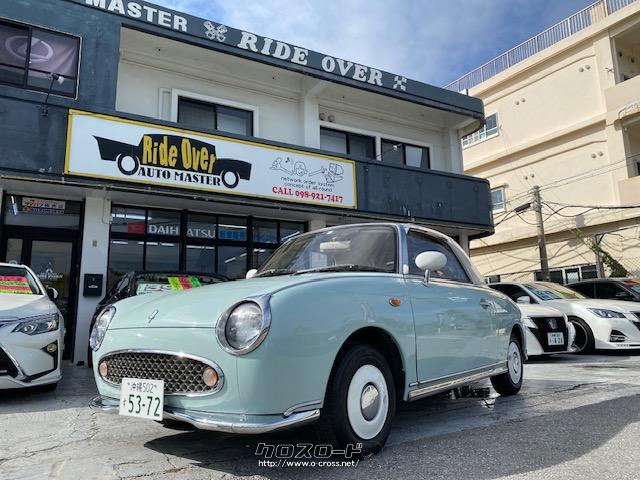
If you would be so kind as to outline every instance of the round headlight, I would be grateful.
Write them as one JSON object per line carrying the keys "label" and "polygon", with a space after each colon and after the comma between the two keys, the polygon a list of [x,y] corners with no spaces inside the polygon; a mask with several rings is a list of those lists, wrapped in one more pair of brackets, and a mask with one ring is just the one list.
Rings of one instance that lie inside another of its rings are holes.
{"label": "round headlight", "polygon": [[222,346],[231,353],[238,354],[248,353],[258,347],[266,335],[269,325],[269,321],[260,305],[252,301],[248,301],[239,304],[223,315],[218,324],[218,338]]}
{"label": "round headlight", "polygon": [[90,346],[93,351],[97,351],[100,347],[110,323],[116,312],[115,307],[109,306],[100,313],[96,322],[95,323],[90,336]]}

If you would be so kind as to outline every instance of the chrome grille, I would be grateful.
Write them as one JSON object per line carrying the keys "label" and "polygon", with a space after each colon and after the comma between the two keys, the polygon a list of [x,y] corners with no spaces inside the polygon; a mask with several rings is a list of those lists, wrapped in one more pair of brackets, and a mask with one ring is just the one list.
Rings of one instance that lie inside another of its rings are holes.
{"label": "chrome grille", "polygon": [[218,383],[212,387],[206,385],[201,377],[206,367],[213,366],[192,358],[167,353],[145,352],[122,352],[106,356],[101,361],[106,360],[108,365],[108,373],[104,379],[113,384],[120,385],[123,378],[163,380],[165,393],[170,394],[207,393],[218,390],[222,379],[219,369],[215,368],[219,375]]}

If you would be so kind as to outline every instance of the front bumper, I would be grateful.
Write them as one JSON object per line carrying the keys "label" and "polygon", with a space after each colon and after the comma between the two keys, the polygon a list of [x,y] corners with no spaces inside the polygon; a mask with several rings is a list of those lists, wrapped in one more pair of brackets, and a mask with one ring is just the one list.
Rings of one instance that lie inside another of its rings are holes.
{"label": "front bumper", "polygon": [[[280,415],[256,415],[211,413],[182,409],[164,405],[163,418],[185,422],[190,424],[200,429],[230,433],[245,434],[259,434],[296,427],[317,420],[320,415],[320,409],[294,413],[288,416]],[[119,408],[119,400],[103,396],[97,396],[90,403],[91,409],[106,413],[118,414]]]}

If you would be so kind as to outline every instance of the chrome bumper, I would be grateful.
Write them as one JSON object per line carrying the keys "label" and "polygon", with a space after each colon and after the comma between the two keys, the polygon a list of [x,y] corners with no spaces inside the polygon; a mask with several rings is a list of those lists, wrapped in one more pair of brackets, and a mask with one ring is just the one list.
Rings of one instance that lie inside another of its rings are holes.
{"label": "chrome bumper", "polygon": [[[260,434],[289,428],[317,420],[320,415],[320,409],[294,413],[288,416],[278,415],[253,415],[210,413],[173,408],[165,405],[162,418],[186,422],[200,429],[239,434]],[[90,403],[90,409],[106,413],[118,414],[119,408],[119,401],[110,397],[97,396]]]}

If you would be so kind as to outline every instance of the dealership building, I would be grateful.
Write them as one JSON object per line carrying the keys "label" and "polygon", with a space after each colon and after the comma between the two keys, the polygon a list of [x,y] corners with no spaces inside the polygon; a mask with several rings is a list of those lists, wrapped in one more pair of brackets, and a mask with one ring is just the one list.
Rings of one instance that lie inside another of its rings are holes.
{"label": "dealership building", "polygon": [[45,284],[57,288],[67,328],[66,357],[77,363],[86,361],[90,321],[98,301],[123,272],[135,270],[195,271],[241,278],[249,268],[258,267],[279,244],[298,233],[327,226],[380,220],[418,222],[453,236],[466,249],[470,240],[493,233],[489,182],[464,175],[460,139],[484,125],[483,105],[480,100],[367,66],[140,1],[114,0],[26,0],[0,3],[0,199],[0,260],[29,264]]}

